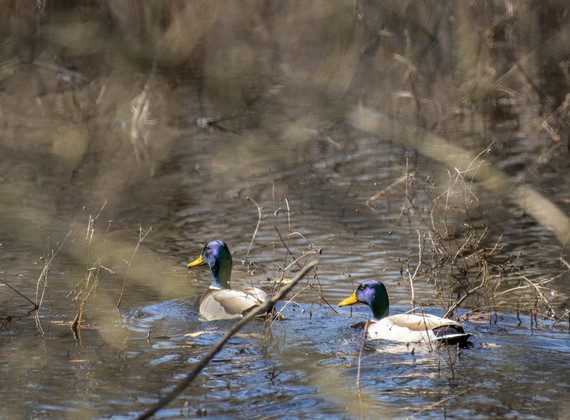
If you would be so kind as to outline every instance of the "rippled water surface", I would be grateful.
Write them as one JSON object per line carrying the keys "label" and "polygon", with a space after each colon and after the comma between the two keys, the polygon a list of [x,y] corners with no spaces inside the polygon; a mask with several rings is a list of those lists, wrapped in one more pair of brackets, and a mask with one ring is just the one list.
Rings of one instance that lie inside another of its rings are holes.
{"label": "rippled water surface", "polygon": [[[211,278],[207,268],[186,271],[185,264],[198,255],[204,242],[221,237],[231,245],[235,260],[233,288],[250,283],[270,288],[269,280],[279,277],[286,251],[274,227],[286,237],[291,223],[290,250],[299,256],[313,245],[323,250],[311,256],[320,259],[318,277],[302,281],[290,305],[282,305],[284,318],[269,327],[261,320],[253,322],[227,344],[183,395],[158,415],[164,417],[331,418],[360,417],[425,417],[480,418],[512,416],[562,418],[567,408],[568,324],[540,321],[538,327],[527,315],[503,314],[467,318],[466,328],[474,334],[469,348],[408,346],[381,342],[365,344],[361,356],[362,330],[352,327],[370,316],[366,307],[338,308],[336,304],[351,293],[354,284],[369,278],[380,278],[388,285],[395,314],[409,309],[409,284],[400,276],[401,259],[414,257],[417,235],[410,222],[397,223],[399,202],[390,203],[382,216],[366,210],[362,202],[377,189],[374,183],[386,184],[398,176],[404,165],[389,160],[405,162],[401,150],[379,142],[375,155],[358,156],[359,142],[353,151],[341,159],[334,155],[316,155],[295,165],[299,170],[278,180],[259,170],[233,182],[225,171],[209,178],[211,156],[205,156],[200,177],[185,177],[179,191],[183,204],[167,217],[159,216],[146,246],[162,258],[160,265],[145,264],[144,255],[135,259],[130,279],[145,271],[144,281],[129,280],[122,311],[113,308],[123,278],[115,276],[101,284],[86,306],[86,325],[75,338],[69,326],[75,305],[65,298],[86,267],[66,263],[65,253],[50,274],[45,306],[39,317],[45,336],[38,335],[33,317],[24,315],[29,308],[15,296],[11,296],[13,319],[4,326],[2,348],[4,388],[3,415],[131,418],[174,387],[231,325],[231,321],[199,322],[198,299]],[[244,196],[253,195],[263,208],[260,229],[245,264],[241,264],[257,222],[257,209]],[[433,314],[442,313],[427,284],[418,283],[415,291]],[[545,250],[527,237],[523,244],[530,265]],[[323,166],[337,160],[340,168],[333,178],[317,173],[314,158]],[[58,398],[61,389],[66,389],[65,398]],[[511,252],[518,250],[514,236]],[[276,216],[272,206],[282,207]],[[17,255],[29,255],[24,248]]]}

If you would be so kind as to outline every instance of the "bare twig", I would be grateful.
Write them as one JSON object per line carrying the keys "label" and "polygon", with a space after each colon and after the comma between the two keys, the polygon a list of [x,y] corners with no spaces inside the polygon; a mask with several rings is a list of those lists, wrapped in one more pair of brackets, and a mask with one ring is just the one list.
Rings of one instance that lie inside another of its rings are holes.
{"label": "bare twig", "polygon": [[417,229],[418,237],[418,260],[416,268],[412,276],[409,269],[407,269],[410,282],[411,292],[412,297],[411,302],[412,308],[415,308],[415,296],[414,281],[417,275],[422,264],[424,246],[424,242],[425,236]]}
{"label": "bare twig", "polygon": [[361,345],[359,351],[358,361],[357,374],[356,385],[358,390],[359,396],[360,394],[360,380],[361,364],[361,360],[364,346],[366,341],[367,333],[370,321],[367,321],[363,330],[363,335]]}
{"label": "bare twig", "polygon": [[[561,319],[564,315],[557,314],[545,295],[543,294],[542,289],[550,290],[545,287],[545,286],[553,282],[566,273],[561,273],[556,276],[538,281],[533,281],[529,279],[523,275],[521,276],[524,281],[528,283],[527,285],[519,285],[519,286],[510,288],[499,293],[498,292],[496,296],[506,295],[516,291],[523,290],[527,290],[531,289],[533,292],[533,296],[539,295],[540,299],[548,309],[548,310],[552,316]],[[533,301],[533,306],[537,304]]]}
{"label": "bare twig", "polygon": [[302,293],[309,288],[309,286],[305,286],[302,288],[289,299],[288,299],[278,312],[278,314],[282,314],[282,313],[290,304],[294,304],[300,305],[296,303],[294,301],[294,300],[298,295]]}
{"label": "bare twig", "polygon": [[[41,308],[45,294],[47,286],[47,281],[49,269],[51,266],[55,257],[63,247],[66,241],[73,231],[70,229],[69,231],[55,252],[53,252],[49,259],[46,260],[44,267],[38,279],[36,287],[36,303],[35,301],[36,309],[35,318],[36,326],[42,336],[44,333],[39,317],[40,308]],[[42,289],[40,294],[40,284],[43,283]]]}
{"label": "bare twig", "polygon": [[[497,240],[494,246],[491,250],[488,255],[490,256],[494,254],[494,253],[499,247],[499,245],[503,237],[503,234],[501,234]],[[484,231],[487,231],[487,227],[486,230]]]}
{"label": "bare twig", "polygon": [[[301,267],[300,263],[298,262],[299,260],[300,259],[296,258],[290,249],[288,243],[285,243],[285,242],[279,230],[275,225],[274,228],[278,235],[281,242],[286,249],[287,251],[285,258],[286,259],[287,257],[287,253],[290,254],[296,264],[300,267]],[[285,268],[286,260],[284,264],[284,268],[283,272],[285,272]]]}
{"label": "bare twig", "polygon": [[[75,317],[73,322],[71,328],[75,335],[78,336],[78,329],[81,324],[83,312],[85,308],[86,303],[89,297],[98,285],[98,280],[100,277],[100,272],[103,267],[101,263],[101,259],[98,259],[97,263],[92,268],[88,269],[88,273],[85,282],[86,292],[83,293],[83,295],[79,310]],[[88,291],[87,289],[94,272],[94,278],[95,280]]]}
{"label": "bare twig", "polygon": [[459,396],[469,391],[469,389],[468,389],[461,391],[456,394],[452,395],[437,402],[428,406],[417,412],[413,414],[410,418],[412,418],[426,411],[430,410],[447,401],[451,399]]}
{"label": "bare twig", "polygon": [[284,268],[284,271],[287,271],[292,266],[296,264],[299,266],[299,261],[303,259],[305,257],[312,254],[319,253],[319,249],[310,249],[309,251],[305,251],[300,257],[294,259],[289,265]]}
{"label": "bare twig", "polygon": [[[412,208],[412,200],[409,193],[409,182],[406,182],[405,185],[404,201],[401,207],[399,216],[398,217],[398,224],[406,211],[406,210],[408,203]],[[406,157],[405,176],[407,181],[409,178],[409,158],[407,155]]]}
{"label": "bare twig", "polygon": [[262,207],[258,205],[258,203],[252,198],[247,196],[247,200],[252,202],[257,208],[258,212],[258,221],[254,232],[245,257],[247,258],[259,229],[261,223],[262,217]]}
{"label": "bare twig", "polygon": [[372,203],[390,191],[398,185],[410,178],[414,176],[414,173],[410,173],[403,176],[376,194],[371,197],[366,201],[366,205],[373,211],[377,213],[379,211],[372,207]]}
{"label": "bare twig", "polygon": [[444,318],[446,318],[450,316],[456,308],[458,308],[463,302],[466,299],[471,295],[480,289],[484,286],[487,280],[487,278],[486,269],[482,276],[484,278],[483,279],[479,285],[472,289],[466,292],[467,293],[463,296],[452,305],[447,311],[444,316]]}
{"label": "bare twig", "polygon": [[139,238],[138,242],[128,263],[127,269],[124,277],[120,295],[117,304],[117,309],[119,309],[124,294],[126,283],[131,266],[135,256],[142,242],[152,230],[151,226],[144,234],[142,228],[143,227],[139,227]]}
{"label": "bare twig", "polygon": [[230,330],[203,356],[201,361],[195,365],[193,369],[188,374],[176,387],[151,408],[139,416],[138,419],[147,419],[166,406],[180,395],[192,382],[196,377],[208,364],[215,355],[222,349],[226,342],[242,328],[257,316],[265,312],[270,308],[287,293],[312,269],[317,265],[317,261],[315,260],[306,265],[295,277],[295,278],[276,295],[263,304],[258,306],[250,312],[242,319],[234,324]]}
{"label": "bare twig", "polygon": [[287,210],[287,215],[288,231],[291,232],[291,211],[288,199],[285,196],[284,200],[286,204]]}
{"label": "bare twig", "polygon": [[33,305],[35,307],[30,312],[37,310],[39,307],[37,304],[20,292],[4,280],[0,279],[0,283],[1,282],[23,298]]}

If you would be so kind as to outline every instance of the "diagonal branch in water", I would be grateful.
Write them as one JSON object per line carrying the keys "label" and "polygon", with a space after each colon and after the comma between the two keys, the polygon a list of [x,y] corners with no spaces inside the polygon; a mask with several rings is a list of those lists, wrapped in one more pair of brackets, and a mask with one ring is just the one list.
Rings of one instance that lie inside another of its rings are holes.
{"label": "diagonal branch in water", "polygon": [[209,363],[214,356],[222,349],[226,342],[242,328],[259,315],[265,312],[281,299],[312,269],[317,265],[318,261],[314,260],[306,265],[295,277],[291,282],[281,289],[279,293],[268,300],[251,311],[243,318],[234,324],[230,330],[214,345],[202,359],[174,389],[164,397],[153,407],[139,416],[138,420],[147,419],[166,406],[180,395],[192,382],[197,376]]}
{"label": "diagonal branch in water", "polygon": [[0,279],[0,283],[1,282],[8,287],[14,292],[16,293],[26,300],[34,306],[34,309],[30,310],[29,314],[34,311],[38,309],[39,307],[38,305],[26,296],[19,291],[4,280]]}

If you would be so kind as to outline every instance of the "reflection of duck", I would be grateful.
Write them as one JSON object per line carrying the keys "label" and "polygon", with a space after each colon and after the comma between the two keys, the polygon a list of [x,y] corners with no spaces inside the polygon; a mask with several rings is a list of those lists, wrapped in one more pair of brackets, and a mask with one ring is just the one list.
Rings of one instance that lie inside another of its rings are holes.
{"label": "reflection of duck", "polygon": [[266,293],[260,289],[251,287],[240,290],[232,290],[229,285],[232,267],[232,258],[229,250],[226,244],[221,241],[212,241],[205,246],[199,258],[187,265],[188,268],[208,264],[212,272],[212,284],[200,299],[200,314],[207,321],[223,319],[241,318],[246,312],[254,306],[264,302],[268,297]]}
{"label": "reflection of duck", "polygon": [[371,308],[373,315],[372,320],[368,322],[366,327],[369,339],[383,339],[400,342],[415,342],[424,341],[428,342],[463,343],[472,335],[465,333],[461,324],[453,320],[443,318],[428,314],[399,314],[388,316],[389,310],[389,298],[384,284],[379,281],[370,280],[360,284],[351,297],[340,302],[339,306],[351,305],[359,302],[366,304]]}

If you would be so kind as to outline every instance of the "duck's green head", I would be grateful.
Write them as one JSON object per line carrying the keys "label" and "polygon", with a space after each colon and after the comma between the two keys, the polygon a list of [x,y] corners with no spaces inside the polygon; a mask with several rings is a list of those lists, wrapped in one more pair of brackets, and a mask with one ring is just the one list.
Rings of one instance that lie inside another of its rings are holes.
{"label": "duck's green head", "polygon": [[209,243],[205,246],[199,258],[188,264],[187,267],[190,268],[207,264],[211,269],[213,278],[212,281],[212,286],[220,288],[229,289],[229,281],[231,276],[232,264],[232,258],[228,246],[222,241],[217,240]]}
{"label": "duck's green head", "polygon": [[348,298],[339,303],[338,306],[352,305],[358,303],[368,304],[372,311],[374,320],[379,320],[387,316],[389,312],[389,298],[385,287],[382,282],[374,280],[369,280],[360,284],[351,297]]}

